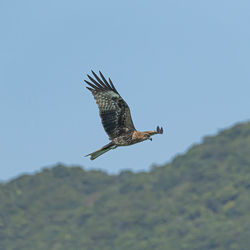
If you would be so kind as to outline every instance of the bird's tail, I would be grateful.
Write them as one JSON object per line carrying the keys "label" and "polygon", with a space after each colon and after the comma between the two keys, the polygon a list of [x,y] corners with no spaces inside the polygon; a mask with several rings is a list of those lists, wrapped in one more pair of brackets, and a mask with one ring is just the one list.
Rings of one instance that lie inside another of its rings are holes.
{"label": "bird's tail", "polygon": [[85,156],[86,158],[86,156],[90,156],[90,159],[93,160],[100,156],[101,155],[112,149],[116,148],[116,147],[113,142],[110,142],[110,143],[104,146],[96,151],[93,152]]}

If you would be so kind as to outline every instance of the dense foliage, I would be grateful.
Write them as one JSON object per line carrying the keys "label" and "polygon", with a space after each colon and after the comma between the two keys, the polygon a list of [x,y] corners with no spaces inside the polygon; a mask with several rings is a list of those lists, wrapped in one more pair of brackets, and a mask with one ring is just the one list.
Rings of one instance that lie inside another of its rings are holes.
{"label": "dense foliage", "polygon": [[248,250],[250,245],[250,123],[244,123],[223,131],[213,137],[205,137],[202,144],[193,146],[186,154],[177,157],[170,163],[164,166],[152,168],[150,172],[135,174],[129,171],[124,171],[114,177],[100,171],[85,171],[79,167],[66,167],[61,165],[50,169],[45,169],[41,172],[32,176],[25,175],[0,186],[0,250],[7,250],[65,250],[129,250],[164,250],[168,249],[203,250],[211,249],[222,250]]}

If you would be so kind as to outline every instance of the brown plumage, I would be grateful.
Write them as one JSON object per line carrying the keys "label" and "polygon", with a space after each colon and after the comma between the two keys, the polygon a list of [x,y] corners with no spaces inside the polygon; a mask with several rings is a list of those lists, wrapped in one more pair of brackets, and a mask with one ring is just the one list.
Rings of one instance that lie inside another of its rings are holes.
{"label": "brown plumage", "polygon": [[151,136],[157,134],[163,134],[163,128],[157,127],[156,131],[149,131],[141,132],[136,130],[133,123],[131,116],[129,107],[120,95],[114,86],[110,78],[108,82],[99,70],[100,77],[92,71],[94,78],[88,75],[87,75],[90,81],[84,80],[90,87],[86,87],[91,91],[95,99],[99,109],[99,113],[102,121],[103,126],[111,141],[110,143],[104,146],[98,150],[85,156],[91,156],[91,160],[95,159],[104,153],[119,146],[128,146],[148,139],[152,140]]}

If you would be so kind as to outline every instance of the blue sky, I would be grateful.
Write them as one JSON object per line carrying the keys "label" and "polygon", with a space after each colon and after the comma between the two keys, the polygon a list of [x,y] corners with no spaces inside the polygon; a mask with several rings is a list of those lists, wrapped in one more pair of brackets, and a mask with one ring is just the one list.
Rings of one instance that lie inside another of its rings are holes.
{"label": "blue sky", "polygon": [[[250,1],[218,0],[202,1],[198,0],[130,1],[67,1],[61,0],[45,1],[0,1],[0,28],[1,32],[0,47],[0,109],[1,119],[0,142],[0,180],[7,180],[24,173],[32,173],[46,166],[51,166],[59,162],[80,165],[87,169],[102,169],[111,173],[116,173],[124,169],[131,169],[135,171],[148,170],[154,164],[162,164],[169,161],[177,154],[185,152],[193,143],[199,143],[204,135],[214,135],[221,129],[231,126],[236,122],[249,120],[250,108],[250,5]],[[111,77],[118,91],[130,106],[135,126],[139,130],[153,130],[158,125],[163,126],[166,133],[162,136],[154,136],[152,141],[114,150],[93,161],[82,156],[97,149],[109,141],[102,127],[94,99],[84,86],[84,80],[91,69],[95,71],[101,70],[105,76]]]}

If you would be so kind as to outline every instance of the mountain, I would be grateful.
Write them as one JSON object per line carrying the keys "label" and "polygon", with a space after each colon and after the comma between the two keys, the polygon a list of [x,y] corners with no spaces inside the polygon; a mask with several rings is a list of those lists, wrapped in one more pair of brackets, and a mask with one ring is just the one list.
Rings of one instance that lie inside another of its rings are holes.
{"label": "mountain", "polygon": [[0,250],[7,250],[70,250],[147,250],[151,249],[164,250],[168,249],[173,250],[205,250],[209,249],[224,250],[248,250],[250,242],[250,123],[243,123],[222,131],[218,135],[204,138],[201,144],[192,146],[185,154],[176,157],[172,162],[160,167],[153,167],[150,172],[134,173],[126,170],[117,175],[109,175],[100,171],[85,171],[79,167],[68,167],[61,165],[50,168],[46,168],[34,175],[24,175],[0,186]]}

